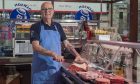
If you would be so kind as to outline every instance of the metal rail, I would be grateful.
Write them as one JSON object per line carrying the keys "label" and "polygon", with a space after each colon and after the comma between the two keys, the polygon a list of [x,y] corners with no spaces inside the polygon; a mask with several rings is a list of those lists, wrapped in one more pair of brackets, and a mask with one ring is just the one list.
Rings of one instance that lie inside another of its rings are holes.
{"label": "metal rail", "polygon": [[86,42],[91,43],[104,44],[106,44],[116,46],[126,47],[129,48],[140,49],[140,43],[131,42],[127,42],[113,41],[105,41],[93,40],[89,40]]}

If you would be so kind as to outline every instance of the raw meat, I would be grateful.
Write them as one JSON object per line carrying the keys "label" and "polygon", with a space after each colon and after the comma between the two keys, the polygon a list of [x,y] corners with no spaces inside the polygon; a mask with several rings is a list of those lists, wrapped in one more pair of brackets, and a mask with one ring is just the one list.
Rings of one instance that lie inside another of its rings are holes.
{"label": "raw meat", "polygon": [[96,84],[110,84],[110,80],[105,78],[97,78],[96,80]]}
{"label": "raw meat", "polygon": [[103,77],[109,79],[111,84],[124,84],[124,78],[123,77],[111,74],[103,74]]}
{"label": "raw meat", "polygon": [[93,71],[88,71],[86,72],[77,72],[77,73],[82,79],[87,80],[92,80],[102,76],[99,75],[99,74]]}
{"label": "raw meat", "polygon": [[87,71],[88,69],[88,65],[85,63],[82,64],[74,63],[68,67],[68,70],[73,72],[82,71]]}

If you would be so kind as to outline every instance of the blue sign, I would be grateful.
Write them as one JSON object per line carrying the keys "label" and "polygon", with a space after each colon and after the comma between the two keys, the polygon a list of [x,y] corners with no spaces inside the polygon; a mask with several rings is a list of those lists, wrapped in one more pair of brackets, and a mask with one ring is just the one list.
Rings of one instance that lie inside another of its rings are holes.
{"label": "blue sign", "polygon": [[13,10],[10,16],[10,19],[30,19],[30,15],[28,11],[26,9],[22,8],[17,8]]}
{"label": "blue sign", "polygon": [[78,20],[85,20],[83,21],[88,20],[93,20],[93,15],[87,10],[81,10],[77,12],[75,16],[75,19]]}

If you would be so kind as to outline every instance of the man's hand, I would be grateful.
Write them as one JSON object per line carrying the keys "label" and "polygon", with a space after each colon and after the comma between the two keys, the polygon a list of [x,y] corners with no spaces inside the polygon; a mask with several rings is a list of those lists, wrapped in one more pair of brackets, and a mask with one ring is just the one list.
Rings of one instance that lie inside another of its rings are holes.
{"label": "man's hand", "polygon": [[53,57],[54,60],[59,62],[63,62],[64,61],[64,57],[56,54],[54,54]]}

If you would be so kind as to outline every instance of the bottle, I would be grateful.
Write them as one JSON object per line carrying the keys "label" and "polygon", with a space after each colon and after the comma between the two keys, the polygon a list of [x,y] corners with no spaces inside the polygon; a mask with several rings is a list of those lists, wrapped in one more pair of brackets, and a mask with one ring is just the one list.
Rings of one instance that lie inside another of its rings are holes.
{"label": "bottle", "polygon": [[126,54],[122,53],[120,58],[120,62],[117,62],[116,66],[115,64],[115,74],[123,77],[124,75],[124,65],[125,55]]}
{"label": "bottle", "polygon": [[119,66],[120,68],[119,72],[122,77],[124,74],[124,65],[125,57],[125,53],[122,53],[120,64]]}

